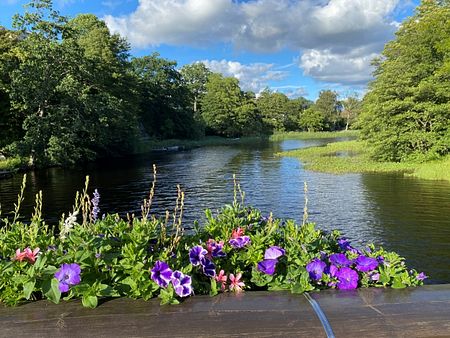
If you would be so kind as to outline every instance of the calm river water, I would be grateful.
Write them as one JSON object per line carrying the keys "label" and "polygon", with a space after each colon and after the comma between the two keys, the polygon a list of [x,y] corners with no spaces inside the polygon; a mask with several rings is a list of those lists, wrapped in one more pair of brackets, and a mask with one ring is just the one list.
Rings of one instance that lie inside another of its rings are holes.
{"label": "calm river water", "polygon": [[[172,210],[176,197],[176,185],[180,183],[185,193],[185,227],[190,227],[194,219],[203,219],[203,209],[208,208],[215,210],[225,203],[231,203],[233,199],[233,172],[237,177],[246,195],[246,203],[259,208],[265,213],[272,211],[276,217],[301,219],[304,200],[303,186],[306,181],[309,189],[308,196],[309,220],[317,223],[318,227],[329,230],[337,229],[356,244],[363,245],[370,242],[398,252],[407,259],[408,265],[426,273],[434,283],[450,283],[450,183],[421,180],[388,174],[355,174],[337,175],[318,173],[303,170],[301,162],[294,158],[276,157],[275,152],[328,143],[333,140],[287,140],[278,142],[263,141],[250,145],[204,147],[188,151],[149,154],[123,159],[118,159],[92,164],[77,170],[55,168],[29,173],[26,197],[22,214],[26,219],[31,213],[35,193],[42,189],[44,194],[44,217],[54,224],[59,218],[61,213],[70,211],[76,191],[82,189],[85,175],[90,175],[91,189],[97,188],[101,195],[101,212],[140,213],[140,204],[147,194],[152,180],[152,165],[156,164],[158,168],[158,179],[153,211],[161,214],[167,209]],[[0,180],[0,201],[3,211],[12,210],[20,187],[22,177],[18,175],[10,179]]]}

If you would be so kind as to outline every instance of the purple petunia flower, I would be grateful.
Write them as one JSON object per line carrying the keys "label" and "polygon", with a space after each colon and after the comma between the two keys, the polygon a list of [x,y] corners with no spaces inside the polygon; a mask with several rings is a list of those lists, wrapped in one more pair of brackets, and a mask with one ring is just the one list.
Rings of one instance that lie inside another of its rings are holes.
{"label": "purple petunia flower", "polygon": [[347,251],[354,248],[350,245],[350,241],[348,241],[345,237],[341,237],[343,238],[338,239],[338,245],[342,251]]}
{"label": "purple petunia flower", "polygon": [[155,264],[153,268],[151,270],[151,279],[155,282],[161,287],[166,288],[171,280],[172,278],[172,271],[166,263],[158,260]]}
{"label": "purple petunia flower", "polygon": [[208,253],[207,255],[209,259],[215,258],[218,257],[225,257],[226,255],[226,253],[222,251],[224,243],[223,241],[216,242],[215,240],[211,239],[209,239],[206,244]]}
{"label": "purple petunia flower", "polygon": [[250,237],[248,236],[238,236],[240,237],[233,238],[229,240],[229,244],[234,248],[237,249],[242,248],[250,243]]}
{"label": "purple petunia flower", "polygon": [[375,258],[365,256],[363,255],[358,256],[355,261],[356,265],[356,268],[358,271],[365,272],[371,271],[377,268],[379,264],[377,259]]}
{"label": "purple petunia flower", "polygon": [[419,273],[416,277],[417,280],[422,281],[426,279],[427,278],[429,277],[427,276],[426,276],[424,272],[420,272],[422,273]]}
{"label": "purple petunia flower", "polygon": [[353,263],[346,257],[346,255],[342,253],[336,253],[329,256],[329,262],[337,266],[349,266]]}
{"label": "purple petunia flower", "polygon": [[259,262],[257,265],[257,269],[261,272],[268,275],[273,275],[275,271],[276,265],[278,261],[277,259],[264,259],[264,260]]}
{"label": "purple petunia flower", "polygon": [[59,270],[55,273],[54,277],[59,281],[59,290],[62,292],[68,292],[71,286],[79,284],[81,280],[80,273],[81,275],[81,269],[79,265],[75,263],[70,264],[62,264]]}
{"label": "purple petunia flower", "polygon": [[331,266],[326,267],[324,271],[327,274],[332,277],[336,277],[336,275],[338,271],[339,270],[337,266],[333,265],[329,265]]}
{"label": "purple petunia flower", "polygon": [[216,276],[215,266],[213,262],[210,260],[206,258],[203,258],[201,262],[203,273],[207,276],[213,278]]}
{"label": "purple petunia flower", "polygon": [[93,207],[91,212],[92,218],[94,222],[97,220],[99,212],[100,212],[99,203],[100,199],[100,195],[97,189],[95,189],[93,194],[93,198],[91,201]]}
{"label": "purple petunia flower", "polygon": [[193,247],[189,252],[189,258],[192,265],[195,266],[199,265],[203,259],[204,259],[208,252],[203,247],[198,245],[198,246]]}
{"label": "purple petunia flower", "polygon": [[335,276],[339,279],[338,280],[337,288],[343,290],[347,290],[356,289],[358,284],[359,276],[358,278],[358,273],[352,269],[348,267],[341,267]]}
{"label": "purple petunia flower", "polygon": [[193,293],[191,292],[193,291],[191,283],[192,283],[191,277],[187,275],[185,275],[180,271],[176,270],[178,271],[173,272],[172,277],[172,284],[177,295],[181,297],[186,297]]}
{"label": "purple petunia flower", "polygon": [[273,259],[277,259],[285,254],[285,250],[284,249],[277,246],[272,246],[267,249],[266,249],[264,257],[265,260]]}
{"label": "purple petunia flower", "polygon": [[374,273],[370,275],[370,279],[371,281],[375,281],[375,282],[379,281],[380,277],[380,273]]}
{"label": "purple petunia flower", "polygon": [[306,269],[309,274],[310,278],[317,281],[321,279],[324,271],[326,267],[326,263],[317,258],[313,259],[310,263],[306,265]]}

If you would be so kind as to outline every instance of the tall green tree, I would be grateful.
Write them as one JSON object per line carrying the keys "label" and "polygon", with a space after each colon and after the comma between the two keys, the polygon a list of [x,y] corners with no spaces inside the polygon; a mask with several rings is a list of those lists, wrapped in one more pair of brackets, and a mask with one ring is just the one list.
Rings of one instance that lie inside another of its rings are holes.
{"label": "tall green tree", "polygon": [[177,63],[160,57],[157,52],[147,56],[132,59],[131,64],[133,71],[139,82],[140,94],[140,119],[149,135],[159,138],[188,138],[197,137],[199,132],[198,123],[195,121],[190,99],[190,93],[188,88],[183,81],[180,72],[176,69]]}
{"label": "tall green tree", "polygon": [[329,130],[336,130],[342,128],[342,120],[340,114],[342,107],[340,102],[339,102],[337,93],[335,91],[327,90],[323,90],[319,92],[319,96],[315,103],[314,108],[317,112],[321,113],[324,117],[325,128]]}
{"label": "tall green tree", "polygon": [[259,132],[260,121],[256,109],[253,96],[245,93],[241,90],[238,79],[231,77],[224,77],[220,74],[213,73],[209,78],[206,87],[206,93],[201,100],[202,116],[210,133],[230,137],[238,137],[244,135],[251,135]]}
{"label": "tall green tree", "polygon": [[191,93],[193,110],[195,115],[199,110],[199,103],[202,97],[206,92],[206,86],[209,77],[212,73],[205,65],[204,63],[199,62],[195,62],[195,63],[183,66],[180,70],[183,79]]}
{"label": "tall green tree", "polygon": [[304,111],[303,112],[300,118],[299,123],[300,127],[304,130],[311,132],[321,131],[324,130],[325,124],[325,117],[323,113],[315,109],[314,105],[311,106]]}
{"label": "tall green tree", "polygon": [[266,88],[263,92],[261,92],[257,100],[257,106],[260,113],[262,117],[264,123],[270,131],[285,131],[286,129],[287,122],[290,116],[289,108],[289,99],[283,93],[273,92]]}
{"label": "tall green tree", "polygon": [[362,137],[370,142],[373,148],[373,155],[376,159],[393,161],[416,160],[424,160],[441,156],[450,153],[450,5],[448,1],[423,0],[414,16],[402,23],[396,35],[396,39],[386,45],[381,58],[376,61],[375,79],[370,85],[369,91],[364,100],[363,112],[361,116]]}
{"label": "tall green tree", "polygon": [[22,33],[17,49],[19,53],[19,66],[11,72],[11,81],[9,89],[12,108],[25,113],[23,124],[24,135],[22,139],[8,148],[30,158],[35,164],[74,164],[79,161],[94,159],[98,156],[120,153],[130,149],[136,125],[131,97],[127,95],[129,83],[123,79],[126,75],[125,62],[128,52],[128,45],[117,36],[111,35],[103,22],[90,15],[82,15],[70,21],[53,10],[51,1],[43,0],[34,0],[29,5],[29,10],[23,15],[15,16],[14,26]]}
{"label": "tall green tree", "polygon": [[19,40],[19,32],[0,27],[0,148],[13,142],[18,140],[23,136],[22,125],[25,116],[19,111],[12,108],[9,92],[10,92],[11,79],[9,74],[17,68],[19,63],[18,54],[16,50]]}
{"label": "tall green tree", "polygon": [[345,122],[345,130],[348,130],[350,126],[354,124],[357,120],[357,118],[361,112],[362,106],[362,102],[358,97],[357,95],[350,95],[352,96],[348,96],[345,100],[341,101],[342,107],[341,116]]}

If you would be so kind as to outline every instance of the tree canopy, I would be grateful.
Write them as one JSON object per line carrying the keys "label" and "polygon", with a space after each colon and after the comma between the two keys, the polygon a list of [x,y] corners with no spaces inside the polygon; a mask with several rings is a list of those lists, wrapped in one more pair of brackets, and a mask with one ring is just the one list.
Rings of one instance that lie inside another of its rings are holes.
{"label": "tree canopy", "polygon": [[439,157],[450,153],[450,3],[446,1],[423,0],[414,16],[404,22],[396,34],[396,39],[386,45],[381,58],[376,61],[375,79],[370,85],[369,91],[364,100],[363,111],[360,123],[363,138],[369,141],[373,149],[373,155],[376,159],[392,161],[425,160]]}
{"label": "tree canopy", "polygon": [[[292,99],[282,93],[266,90],[258,94],[242,91],[238,79],[211,72],[203,63],[197,62],[178,68],[177,61],[163,59],[158,53],[132,58],[128,42],[117,34],[112,34],[104,22],[92,14],[82,14],[72,18],[64,17],[54,10],[51,0],[31,0],[24,15],[15,15],[12,30],[0,27],[0,150],[8,156],[18,156],[28,159],[30,164],[41,166],[52,165],[74,165],[81,161],[130,153],[143,139],[198,138],[206,134],[234,137],[265,134],[273,132],[309,129],[318,130],[335,129],[338,102],[335,93],[322,92],[316,104],[302,97]],[[315,111],[311,116],[308,106]],[[327,94],[332,100],[325,100]]]}

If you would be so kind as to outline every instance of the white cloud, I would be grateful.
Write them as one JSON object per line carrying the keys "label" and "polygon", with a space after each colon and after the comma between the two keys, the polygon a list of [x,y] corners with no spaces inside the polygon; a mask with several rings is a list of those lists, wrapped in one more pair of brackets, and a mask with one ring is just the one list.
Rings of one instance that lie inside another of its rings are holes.
{"label": "white cloud", "polygon": [[325,82],[344,84],[360,84],[367,83],[372,77],[373,67],[372,69],[371,62],[378,54],[368,52],[363,48],[356,48],[348,52],[340,54],[334,53],[327,49],[323,50],[312,49],[304,51],[303,55],[301,56],[299,65],[304,70],[304,74]]}
{"label": "white cloud", "polygon": [[238,79],[243,90],[250,91],[257,93],[269,86],[269,81],[279,81],[284,79],[288,74],[286,71],[274,70],[274,64],[260,63],[255,63],[247,65],[234,61],[220,60],[222,61],[214,60],[204,60],[203,62],[207,68],[214,72],[223,74],[225,76],[234,77]]}
{"label": "white cloud", "polygon": [[[231,0],[140,0],[137,9],[129,15],[118,17],[108,16],[104,18],[111,30],[128,37],[133,46],[143,48],[162,44],[199,46],[206,47],[216,43],[230,44],[236,49],[258,52],[272,52],[289,49],[303,53],[301,66],[305,65],[305,73],[320,80],[327,79],[337,79],[343,83],[366,81],[371,71],[364,67],[375,54],[380,52],[384,43],[393,37],[397,24],[392,18],[394,13],[411,0],[254,0],[242,2]],[[334,68],[349,66],[349,72]]]}
{"label": "white cloud", "polygon": [[309,94],[304,86],[286,85],[288,86],[272,86],[271,89],[277,92],[280,92],[284,94],[289,98],[292,99],[300,97],[305,97]]}
{"label": "white cloud", "polygon": [[112,31],[117,32],[128,37],[131,43],[137,47],[145,47],[151,45],[168,44],[177,45],[188,44],[202,46],[219,41],[227,41],[232,34],[233,24],[237,19],[236,5],[230,0],[140,0],[139,5],[135,12],[127,16],[118,17],[106,16],[104,19]]}

